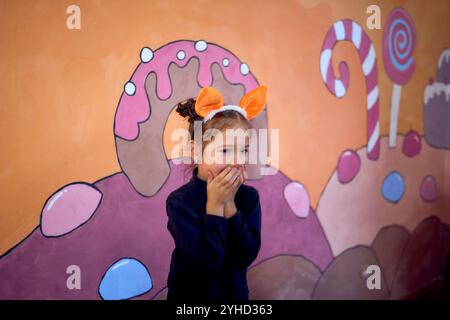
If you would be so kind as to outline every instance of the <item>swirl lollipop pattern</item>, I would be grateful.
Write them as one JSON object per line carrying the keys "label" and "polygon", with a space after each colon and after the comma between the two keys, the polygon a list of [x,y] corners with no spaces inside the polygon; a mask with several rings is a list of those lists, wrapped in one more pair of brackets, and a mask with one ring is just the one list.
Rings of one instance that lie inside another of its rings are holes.
{"label": "swirl lollipop pattern", "polygon": [[412,19],[404,9],[400,8],[395,8],[388,16],[383,35],[383,58],[385,70],[389,77],[394,82],[391,103],[390,129],[389,134],[389,147],[396,147],[397,128],[401,88],[408,82],[415,70],[415,61],[413,55],[416,43],[416,31]]}

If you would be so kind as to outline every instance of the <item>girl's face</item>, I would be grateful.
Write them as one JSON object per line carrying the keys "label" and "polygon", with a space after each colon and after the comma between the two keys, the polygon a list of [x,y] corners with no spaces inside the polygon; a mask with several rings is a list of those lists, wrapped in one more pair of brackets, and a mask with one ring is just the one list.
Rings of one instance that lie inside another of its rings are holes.
{"label": "girl's face", "polygon": [[249,136],[245,134],[245,129],[241,127],[235,127],[229,129],[241,129],[239,130],[230,132],[231,134],[230,138],[226,138],[226,130],[220,131],[222,133],[213,137],[213,139],[204,142],[202,162],[198,164],[198,175],[205,180],[207,180],[208,172],[214,177],[222,171],[225,167],[229,165],[233,167],[240,168],[245,172],[246,165],[249,161]]}

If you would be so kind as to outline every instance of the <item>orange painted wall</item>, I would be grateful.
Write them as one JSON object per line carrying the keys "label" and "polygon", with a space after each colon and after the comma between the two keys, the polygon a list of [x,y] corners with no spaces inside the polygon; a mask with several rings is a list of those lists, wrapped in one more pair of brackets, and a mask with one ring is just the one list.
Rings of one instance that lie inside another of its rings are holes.
{"label": "orange painted wall", "polygon": [[[405,8],[413,18],[417,30],[416,71],[407,85],[403,88],[398,128],[400,135],[414,129],[423,135],[423,92],[429,78],[435,75],[437,60],[442,49],[450,46],[450,5],[448,1],[372,1],[348,0],[344,1],[246,0],[224,1],[141,1],[109,0],[98,1],[28,0],[0,0],[0,89],[1,167],[0,255],[16,244],[38,225],[41,208],[48,196],[65,184],[75,181],[92,182],[121,170],[116,157],[113,135],[114,114],[124,85],[139,62],[139,51],[144,45],[156,49],[168,42],[179,39],[203,40],[216,43],[228,49],[249,65],[259,82],[269,87],[269,128],[280,128],[280,169],[292,179],[302,182],[308,188],[314,208],[327,180],[334,168],[340,152],[346,148],[358,148],[366,144],[365,85],[357,53],[351,44],[338,44],[332,60],[337,64],[345,56],[350,70],[350,85],[347,95],[341,100],[329,93],[320,76],[319,59],[323,38],[334,20],[350,18],[365,26],[367,5],[376,4],[382,8],[382,26],[389,11],[398,6]],[[389,115],[392,84],[383,69],[381,41],[383,31],[365,29],[376,47],[379,69],[381,133],[387,135],[389,128]],[[81,30],[67,30],[66,25],[66,7],[75,3],[81,7]],[[171,118],[167,128],[175,128],[180,123]],[[167,154],[171,145],[165,140]]]}

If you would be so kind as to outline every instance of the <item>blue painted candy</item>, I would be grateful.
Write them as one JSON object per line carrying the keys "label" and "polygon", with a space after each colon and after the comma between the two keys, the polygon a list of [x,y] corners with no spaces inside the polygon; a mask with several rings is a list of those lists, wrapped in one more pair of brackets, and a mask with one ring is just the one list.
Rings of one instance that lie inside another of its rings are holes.
{"label": "blue painted candy", "polygon": [[403,196],[405,188],[404,180],[400,173],[396,171],[392,171],[384,180],[382,187],[382,193],[384,198],[388,201],[392,203],[397,203]]}
{"label": "blue painted candy", "polygon": [[116,300],[129,299],[143,294],[149,291],[152,287],[152,279],[146,267],[139,261],[133,258],[123,258],[113,264],[105,273],[99,286],[99,293],[102,299],[107,300]]}

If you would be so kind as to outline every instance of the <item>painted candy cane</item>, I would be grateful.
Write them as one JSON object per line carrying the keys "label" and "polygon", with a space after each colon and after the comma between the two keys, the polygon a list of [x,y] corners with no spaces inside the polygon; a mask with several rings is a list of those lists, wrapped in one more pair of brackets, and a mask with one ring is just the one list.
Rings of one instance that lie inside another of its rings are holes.
{"label": "painted candy cane", "polygon": [[331,61],[332,51],[338,41],[351,41],[358,51],[362,67],[366,82],[367,102],[367,155],[369,159],[374,160],[378,159],[380,150],[379,97],[378,80],[376,54],[374,47],[370,39],[363,29],[355,21],[348,19],[336,21],[328,32],[326,36],[322,47],[320,61],[320,67],[322,78],[326,86],[336,97],[340,98],[345,95],[349,84],[349,70],[347,65],[344,61],[339,64],[339,68],[341,79],[336,78]]}

